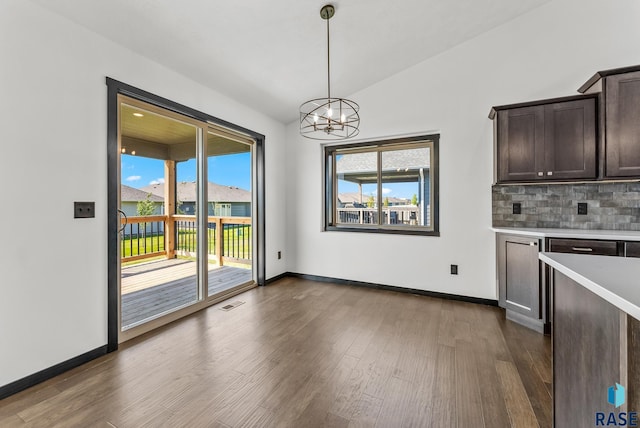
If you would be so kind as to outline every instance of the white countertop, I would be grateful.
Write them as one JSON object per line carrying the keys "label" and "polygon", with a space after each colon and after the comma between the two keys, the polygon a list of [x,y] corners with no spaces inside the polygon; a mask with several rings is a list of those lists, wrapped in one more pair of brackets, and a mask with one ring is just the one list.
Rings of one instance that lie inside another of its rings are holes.
{"label": "white countertop", "polygon": [[495,227],[491,228],[494,232],[543,238],[547,237],[558,238],[592,239],[603,240],[612,240],[635,241],[640,241],[640,231],[600,230],[564,229],[538,228],[525,228]]}
{"label": "white countertop", "polygon": [[613,305],[640,321],[640,259],[620,257],[545,252],[538,255],[541,260],[555,269],[578,283]]}

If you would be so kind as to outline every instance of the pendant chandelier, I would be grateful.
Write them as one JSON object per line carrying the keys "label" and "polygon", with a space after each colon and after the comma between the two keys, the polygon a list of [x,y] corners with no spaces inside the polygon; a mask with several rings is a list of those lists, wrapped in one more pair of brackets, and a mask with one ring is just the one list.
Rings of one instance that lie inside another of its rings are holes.
{"label": "pendant chandelier", "polygon": [[300,132],[302,136],[313,139],[322,140],[341,140],[350,138],[358,134],[360,121],[358,104],[348,99],[331,97],[330,70],[330,51],[329,20],[335,15],[335,8],[331,5],[326,5],[320,10],[320,15],[327,23],[327,97],[309,100],[300,106]]}

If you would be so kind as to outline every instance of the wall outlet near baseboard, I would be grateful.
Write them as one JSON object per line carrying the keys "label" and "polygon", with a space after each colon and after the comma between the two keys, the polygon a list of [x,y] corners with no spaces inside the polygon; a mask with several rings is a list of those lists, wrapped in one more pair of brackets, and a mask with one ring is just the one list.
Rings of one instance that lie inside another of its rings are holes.
{"label": "wall outlet near baseboard", "polygon": [[450,267],[450,271],[452,275],[458,275],[458,265],[454,264],[451,264]]}

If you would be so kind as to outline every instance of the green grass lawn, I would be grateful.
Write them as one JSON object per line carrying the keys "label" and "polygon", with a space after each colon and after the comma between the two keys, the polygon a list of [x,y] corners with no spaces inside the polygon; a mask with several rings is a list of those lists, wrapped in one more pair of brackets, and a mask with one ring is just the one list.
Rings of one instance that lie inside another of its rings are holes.
{"label": "green grass lawn", "polygon": [[126,237],[122,240],[121,245],[122,252],[120,257],[125,258],[144,254],[148,254],[156,252],[165,251],[164,242],[164,235],[156,236],[143,238],[141,235],[139,238],[134,237],[132,238]]}
{"label": "green grass lawn", "polygon": [[[230,229],[225,229],[223,235],[225,249],[224,254],[230,257],[242,259],[250,259],[252,252],[252,243],[251,228],[237,229],[232,228]],[[122,254],[122,258],[130,257],[157,252],[165,251],[164,240],[164,235],[154,236],[147,235],[146,238],[142,236],[138,237],[126,237],[121,241]],[[195,230],[187,229],[182,229],[178,231],[178,240],[176,244],[176,250],[195,252],[197,247],[197,238]],[[208,228],[209,242],[209,254],[215,254],[215,230]]]}

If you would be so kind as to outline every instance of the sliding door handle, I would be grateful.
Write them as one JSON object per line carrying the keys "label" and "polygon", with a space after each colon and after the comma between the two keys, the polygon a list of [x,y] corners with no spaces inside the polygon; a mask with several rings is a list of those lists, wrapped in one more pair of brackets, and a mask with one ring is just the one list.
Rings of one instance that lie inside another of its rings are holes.
{"label": "sliding door handle", "polygon": [[124,223],[119,229],[119,233],[120,233],[124,232],[127,222],[128,218],[124,211],[123,211],[120,209],[118,209],[119,215],[125,219]]}

